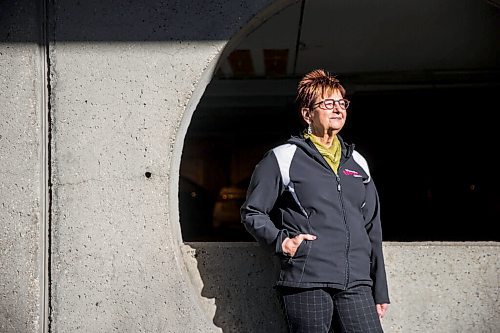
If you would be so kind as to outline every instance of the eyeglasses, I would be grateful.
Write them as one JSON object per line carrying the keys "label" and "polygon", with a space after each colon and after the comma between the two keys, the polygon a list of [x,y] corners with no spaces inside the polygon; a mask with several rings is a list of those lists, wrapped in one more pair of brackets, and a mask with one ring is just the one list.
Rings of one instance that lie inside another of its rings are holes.
{"label": "eyeglasses", "polygon": [[337,100],[331,99],[325,99],[321,101],[314,104],[313,103],[313,107],[318,106],[323,109],[327,109],[330,110],[334,109],[334,106],[336,102],[342,110],[346,110],[349,107],[350,101],[346,99],[341,99]]}

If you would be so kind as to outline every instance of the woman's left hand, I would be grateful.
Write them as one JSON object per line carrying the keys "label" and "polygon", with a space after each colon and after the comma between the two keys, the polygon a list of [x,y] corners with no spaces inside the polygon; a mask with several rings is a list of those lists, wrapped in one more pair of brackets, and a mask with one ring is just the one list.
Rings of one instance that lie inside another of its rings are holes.
{"label": "woman's left hand", "polygon": [[382,319],[384,316],[386,311],[387,311],[389,304],[384,303],[382,304],[376,304],[376,309],[380,319]]}

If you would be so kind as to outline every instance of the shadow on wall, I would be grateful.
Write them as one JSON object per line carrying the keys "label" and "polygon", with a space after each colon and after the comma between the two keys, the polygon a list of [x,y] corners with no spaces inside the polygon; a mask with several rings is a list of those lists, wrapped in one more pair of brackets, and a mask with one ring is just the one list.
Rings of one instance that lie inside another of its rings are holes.
{"label": "shadow on wall", "polygon": [[276,279],[278,264],[269,253],[265,252],[257,243],[229,243],[222,244],[205,242],[187,244],[194,249],[199,273],[203,282],[202,297],[215,300],[216,311],[213,318],[214,324],[222,329],[223,333],[236,332],[260,333],[265,332],[286,332],[284,319],[273,286]]}
{"label": "shadow on wall", "polygon": [[[244,2],[247,16],[241,14],[242,3],[237,1],[223,1],[224,13],[233,13],[233,15],[225,15],[222,21],[219,15],[207,15],[207,13],[219,13],[221,3],[212,1],[196,1],[192,0],[176,1],[154,0],[134,1],[90,0],[86,1],[72,0],[48,2],[49,35],[51,40],[57,35],[57,42],[70,41],[119,42],[184,41],[199,41],[228,40],[251,17],[252,13],[258,13],[269,4],[269,0],[250,1]],[[35,6],[39,6],[38,10],[42,12],[41,2],[37,1],[18,0],[16,1],[3,1],[0,13],[0,42],[6,42],[35,43],[39,42],[39,25],[44,23],[39,21],[39,17],[33,16],[29,9]],[[27,25],[20,30],[19,20]],[[282,0],[283,6],[293,0]]]}

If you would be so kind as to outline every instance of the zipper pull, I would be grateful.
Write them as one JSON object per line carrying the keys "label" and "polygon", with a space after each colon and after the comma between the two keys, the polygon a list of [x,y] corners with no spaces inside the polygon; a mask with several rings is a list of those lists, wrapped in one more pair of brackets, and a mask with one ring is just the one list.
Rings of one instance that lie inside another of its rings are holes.
{"label": "zipper pull", "polygon": [[340,178],[337,174],[336,176],[337,182],[338,183],[337,185],[337,189],[340,193],[341,189]]}

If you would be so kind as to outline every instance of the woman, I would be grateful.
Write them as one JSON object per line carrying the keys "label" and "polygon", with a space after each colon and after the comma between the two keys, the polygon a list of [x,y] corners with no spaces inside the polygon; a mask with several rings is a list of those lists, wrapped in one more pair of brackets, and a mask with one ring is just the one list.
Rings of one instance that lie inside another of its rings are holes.
{"label": "woman", "polygon": [[328,332],[332,325],[336,332],[382,332],[380,320],[385,314],[389,301],[382,247],[382,237],[378,196],[365,159],[350,145],[344,142],[338,134],[345,124],[349,102],[345,97],[345,90],[337,79],[323,70],[314,70],[303,77],[298,86],[297,101],[302,118],[307,125],[306,131],[300,137],[292,137],[288,142],[269,151],[255,169],[248,190],[246,201],[241,209],[242,221],[249,232],[261,243],[271,248],[281,261],[281,268],[276,287],[283,307],[290,332]]}

